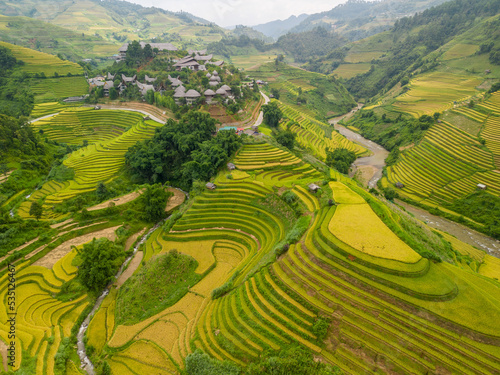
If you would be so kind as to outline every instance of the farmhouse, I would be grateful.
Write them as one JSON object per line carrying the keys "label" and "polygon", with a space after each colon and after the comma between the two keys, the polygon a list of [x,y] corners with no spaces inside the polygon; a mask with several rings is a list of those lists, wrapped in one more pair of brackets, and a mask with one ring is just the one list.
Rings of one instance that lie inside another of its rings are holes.
{"label": "farmhouse", "polygon": [[136,84],[138,87],[142,95],[145,96],[147,92],[151,90],[152,90],[154,93],[155,89],[153,85],[146,84],[143,84],[139,82],[136,82]]}
{"label": "farmhouse", "polygon": [[135,75],[132,77],[128,77],[123,74],[122,75],[122,83],[126,85],[130,84],[134,84],[136,82],[137,78],[137,76]]}
{"label": "farmhouse", "polygon": [[236,168],[235,164],[231,163],[229,163],[227,164],[228,170],[229,170],[231,171],[236,169]]}
{"label": "farmhouse", "polygon": [[204,93],[205,99],[206,97],[206,102],[207,104],[211,104],[212,100],[215,96],[216,94],[213,90],[209,89],[207,89]]}
{"label": "farmhouse", "polygon": [[199,92],[193,89],[190,90],[186,92],[184,97],[186,98],[187,104],[193,104],[201,95]]}
{"label": "farmhouse", "polygon": [[176,78],[174,78],[169,75],[168,78],[171,83],[172,88],[173,87],[182,86],[182,81]]}
{"label": "farmhouse", "polygon": [[320,190],[321,189],[320,186],[317,185],[312,183],[313,184],[308,185],[309,190],[312,192],[316,192]]}
{"label": "farmhouse", "polygon": [[178,61],[174,65],[174,66],[178,72],[184,68],[192,69],[190,70],[196,71],[200,70],[200,65],[196,59],[194,57],[190,56],[186,56]]}
{"label": "farmhouse", "polygon": [[212,190],[214,190],[218,187],[213,183],[210,182],[206,184],[206,188]]}

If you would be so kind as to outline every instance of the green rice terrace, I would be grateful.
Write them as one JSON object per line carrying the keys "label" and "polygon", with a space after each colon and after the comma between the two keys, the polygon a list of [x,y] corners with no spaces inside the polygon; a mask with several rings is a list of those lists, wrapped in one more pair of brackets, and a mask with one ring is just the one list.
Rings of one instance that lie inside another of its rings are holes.
{"label": "green rice terrace", "polygon": [[[154,315],[138,316],[120,324],[111,316],[128,284],[112,291],[92,321],[87,334],[97,352],[106,357],[113,373],[133,373],[137,368],[164,373],[176,373],[184,367],[183,358],[199,348],[218,360],[228,360],[243,367],[256,360],[267,350],[279,350],[298,343],[325,361],[353,374],[387,371],[399,373],[427,373],[443,367],[454,373],[484,374],[499,372],[499,289],[496,282],[448,263],[436,263],[421,256],[402,229],[398,218],[380,202],[361,190],[339,174],[334,174],[337,180],[322,185],[319,193],[308,192],[307,185],[323,178],[315,169],[288,153],[268,144],[244,145],[233,160],[238,170],[220,173],[214,181],[218,189],[197,196],[186,212],[167,230],[160,228],[150,236],[143,251],[146,261],[175,250],[196,259],[199,281],[189,287],[177,301]],[[296,213],[278,197],[294,192],[302,218],[307,218],[304,234],[289,240],[296,229]],[[292,243],[282,256],[281,245]],[[333,199],[337,204],[329,207],[328,199]],[[330,327],[325,331],[317,327]]]}
{"label": "green rice terrace", "polygon": [[[185,12],[173,12],[112,0],[0,2],[0,35],[13,44],[0,42],[0,118],[0,301],[0,375],[365,375],[500,375],[500,46],[498,38],[500,4],[493,0],[419,0],[421,14],[394,17],[392,5],[401,16],[410,0],[380,2],[388,9],[382,25],[374,25],[365,12],[368,2],[350,1],[328,12],[301,16],[258,26],[284,36],[271,43],[268,35],[241,25],[230,31]],[[336,47],[320,46],[328,38]]]}
{"label": "green rice terrace", "polygon": [[500,97],[499,93],[493,93],[489,99],[479,102],[472,108],[465,106],[458,107],[451,110],[450,122],[445,120],[433,126],[426,134],[419,144],[406,150],[395,165],[387,168],[387,177],[382,180],[383,187],[400,181],[406,186],[399,192],[417,202],[432,206],[439,206],[453,203],[455,199],[462,198],[475,191],[478,184],[485,184],[489,193],[498,196],[500,195],[500,167],[499,130],[498,123],[499,119]]}
{"label": "green rice terrace", "polygon": [[99,182],[108,182],[114,179],[124,164],[124,155],[131,146],[141,140],[150,138],[161,124],[151,120],[144,121],[142,115],[136,112],[104,110],[95,111],[93,108],[81,108],[65,109],[57,115],[33,123],[34,128],[43,131],[44,135],[53,140],[69,144],[81,144],[85,141],[88,145],[72,153],[63,163],[65,167],[71,169],[74,173],[73,178],[60,182],[52,180],[47,182],[18,207],[18,213],[21,217],[30,218],[29,210],[32,202],[42,199],[44,203],[44,219],[60,219],[60,214],[51,212],[51,208],[55,205],[80,194],[94,190]]}

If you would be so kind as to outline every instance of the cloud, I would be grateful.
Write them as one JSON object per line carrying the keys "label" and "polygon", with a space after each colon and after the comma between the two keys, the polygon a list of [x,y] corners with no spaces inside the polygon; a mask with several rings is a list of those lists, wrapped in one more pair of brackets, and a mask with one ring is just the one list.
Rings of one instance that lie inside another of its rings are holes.
{"label": "cloud", "polygon": [[200,17],[216,23],[221,26],[230,26],[239,24],[250,25],[255,25],[279,19],[285,19],[292,15],[298,15],[304,13],[310,14],[332,9],[337,5],[347,0],[246,0],[189,0],[185,1],[173,0],[131,0],[132,2],[146,6],[153,6],[172,11],[185,11]]}

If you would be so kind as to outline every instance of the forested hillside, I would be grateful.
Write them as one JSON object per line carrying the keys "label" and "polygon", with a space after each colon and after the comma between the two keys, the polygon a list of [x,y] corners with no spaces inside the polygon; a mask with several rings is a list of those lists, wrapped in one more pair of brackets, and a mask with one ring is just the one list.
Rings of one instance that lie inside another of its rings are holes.
{"label": "forested hillside", "polygon": [[[334,71],[343,62],[363,62],[372,64],[368,71],[347,80],[346,85],[352,94],[359,98],[370,98],[393,87],[397,83],[402,80],[403,85],[407,82],[406,78],[416,71],[423,73],[439,66],[438,55],[430,54],[458,36],[478,25],[483,20],[496,15],[500,9],[500,4],[496,1],[471,1],[459,0],[449,2],[411,17],[399,19],[389,32],[378,35],[332,52],[327,58],[328,62],[325,68],[325,62],[321,59],[311,63],[308,68],[326,73]],[[479,31],[483,31],[481,44],[486,43],[487,47],[483,47],[483,52],[492,55],[491,63],[495,64],[494,56],[498,46],[495,41],[494,31],[497,27],[497,19],[492,19],[488,25],[475,33],[477,38]],[[356,53],[350,54],[350,50],[359,51],[356,57],[363,53],[373,52],[369,57],[354,59]],[[487,53],[485,49],[490,49]],[[489,46],[492,41],[493,45]]]}
{"label": "forested hillside", "polygon": [[50,0],[41,2],[34,0],[22,0],[17,2],[0,1],[0,14],[7,16],[25,16],[47,22],[76,32],[95,36],[119,45],[127,41],[136,39],[145,40],[154,39],[158,42],[170,42],[203,47],[207,43],[218,40],[226,33],[223,29],[204,20],[187,13],[176,13],[157,8],[146,8],[139,5],[124,1],[112,0],[107,1],[91,0],[84,0],[76,2],[69,0],[58,1]]}

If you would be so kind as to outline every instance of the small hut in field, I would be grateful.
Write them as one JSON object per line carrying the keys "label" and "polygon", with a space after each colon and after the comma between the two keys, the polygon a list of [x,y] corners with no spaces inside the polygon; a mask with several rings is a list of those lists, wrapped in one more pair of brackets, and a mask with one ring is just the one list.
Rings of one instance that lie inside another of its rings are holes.
{"label": "small hut in field", "polygon": [[319,185],[311,183],[308,187],[310,191],[315,193],[321,189]]}

